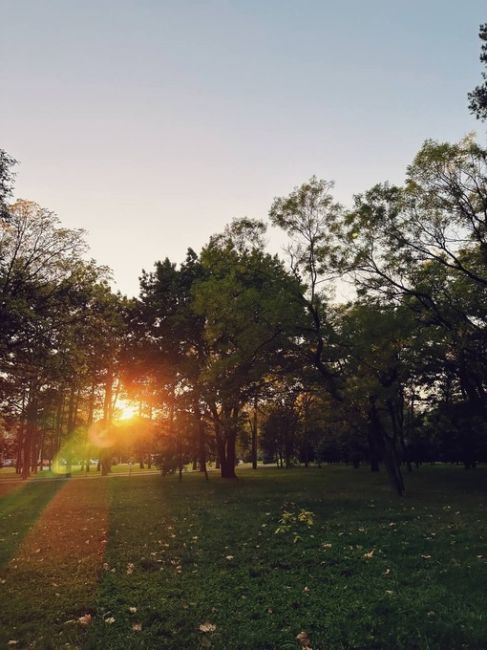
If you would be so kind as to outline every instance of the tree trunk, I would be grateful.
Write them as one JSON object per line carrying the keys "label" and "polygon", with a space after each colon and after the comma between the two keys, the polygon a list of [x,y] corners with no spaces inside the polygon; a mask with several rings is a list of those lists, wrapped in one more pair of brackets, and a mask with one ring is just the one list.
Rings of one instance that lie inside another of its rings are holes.
{"label": "tree trunk", "polygon": [[87,423],[88,438],[87,436],[85,451],[85,470],[88,474],[90,471],[90,450],[89,448],[90,444],[89,435],[90,429],[93,424],[94,409],[95,401],[95,393],[96,387],[95,378],[92,381],[88,408]]}
{"label": "tree trunk", "polygon": [[26,412],[26,424],[23,443],[22,466],[22,479],[27,479],[30,475],[31,466],[33,461],[34,442],[37,420],[37,402],[35,390],[30,388]]}
{"label": "tree trunk", "polygon": [[20,475],[22,471],[23,453],[24,444],[26,421],[26,391],[24,388],[22,395],[22,401],[21,408],[20,421],[17,439],[16,473]]}
{"label": "tree trunk", "polygon": [[372,423],[369,423],[369,428],[367,436],[369,447],[369,452],[370,464],[371,472],[379,472],[379,455],[375,438],[372,428]]}
{"label": "tree trunk", "polygon": [[392,488],[398,496],[403,496],[405,492],[405,488],[395,447],[394,439],[391,439],[384,430],[375,404],[371,399],[371,407],[369,411],[370,425],[370,432],[378,449],[381,453]]}
{"label": "tree trunk", "polygon": [[230,479],[236,479],[235,467],[236,455],[235,449],[236,445],[236,435],[232,432],[227,434],[223,443],[219,446],[220,454],[221,478]]}
{"label": "tree trunk", "polygon": [[251,427],[251,451],[252,465],[252,469],[257,470],[257,438],[258,416],[258,400],[257,395],[254,397],[253,414],[253,421]]}
{"label": "tree trunk", "polygon": [[106,477],[109,473],[111,469],[111,462],[110,451],[106,449],[103,449],[101,453],[100,466],[101,464],[101,475]]}
{"label": "tree trunk", "polygon": [[398,461],[397,454],[393,443],[386,435],[385,444],[384,462],[392,487],[399,496],[404,496],[405,488],[399,462]]}
{"label": "tree trunk", "polygon": [[[107,430],[111,426],[113,402],[112,403],[113,381],[113,370],[110,364],[107,370],[107,375],[105,383],[105,391],[103,409],[103,423]],[[100,463],[102,476],[106,476],[111,470],[111,457],[109,449],[105,448],[100,452]]]}
{"label": "tree trunk", "polygon": [[198,452],[199,460],[199,471],[205,473],[205,479],[208,480],[208,475],[206,457],[206,443],[205,428],[203,420],[199,411],[197,405],[195,411],[198,422],[198,438],[199,448]]}

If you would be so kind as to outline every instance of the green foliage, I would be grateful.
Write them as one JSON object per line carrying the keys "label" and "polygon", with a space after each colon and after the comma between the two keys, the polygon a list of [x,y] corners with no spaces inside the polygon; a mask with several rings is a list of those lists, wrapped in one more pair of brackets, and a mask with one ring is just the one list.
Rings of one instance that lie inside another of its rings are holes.
{"label": "green foliage", "polygon": [[294,544],[302,540],[302,535],[304,530],[313,526],[315,517],[314,513],[308,510],[300,509],[299,511],[293,510],[284,510],[281,514],[278,525],[274,532],[276,534],[290,534]]}
{"label": "green foliage", "polygon": [[15,159],[2,149],[0,149],[0,221],[9,218],[7,199],[12,195],[14,174],[12,170],[16,163]]}

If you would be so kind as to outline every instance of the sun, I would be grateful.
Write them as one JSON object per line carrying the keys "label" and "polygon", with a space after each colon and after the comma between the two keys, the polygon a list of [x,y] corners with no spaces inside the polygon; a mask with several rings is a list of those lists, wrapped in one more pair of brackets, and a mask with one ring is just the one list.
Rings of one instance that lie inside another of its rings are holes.
{"label": "sun", "polygon": [[138,407],[132,403],[122,399],[119,399],[115,411],[116,415],[116,419],[121,420],[128,420],[134,417],[138,414]]}

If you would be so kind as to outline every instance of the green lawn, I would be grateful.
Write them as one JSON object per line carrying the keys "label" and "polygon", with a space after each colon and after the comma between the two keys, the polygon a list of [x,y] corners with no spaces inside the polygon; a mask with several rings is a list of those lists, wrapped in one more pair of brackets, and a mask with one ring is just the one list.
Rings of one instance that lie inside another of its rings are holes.
{"label": "green lawn", "polygon": [[[129,473],[134,474],[158,471],[154,465],[151,469],[147,469],[147,465],[141,470],[139,463],[133,463],[131,467],[126,463],[114,464],[111,469],[111,474]],[[46,468],[32,475],[32,480],[38,480],[48,478],[65,478],[65,467],[60,467],[58,472]],[[71,469],[71,473],[74,477],[78,476],[92,478],[100,474],[97,470],[95,464],[91,465],[90,470],[88,473],[79,465],[74,464]],[[2,479],[20,479],[19,475],[15,474],[15,467],[5,467],[0,469],[0,485]]]}
{"label": "green lawn", "polygon": [[[445,649],[487,647],[487,526],[484,512],[487,502],[487,469],[464,472],[460,467],[425,467],[408,478],[408,496],[401,500],[391,495],[384,476],[346,467],[314,469],[241,471],[239,481],[225,482],[213,475],[208,483],[197,474],[187,474],[180,484],[175,477],[139,476],[111,478],[107,484],[108,529],[99,566],[92,566],[98,579],[73,601],[63,592],[62,567],[57,567],[56,598],[33,598],[45,588],[42,571],[24,568],[20,576],[6,561],[14,556],[27,530],[54,493],[56,482],[43,482],[5,496],[0,502],[0,550],[6,544],[1,572],[0,646],[51,648],[152,648],[242,650],[286,650],[300,647],[295,636],[305,630],[312,650],[359,649]],[[303,510],[313,512],[313,526],[296,520],[276,534],[284,510],[296,516]],[[82,530],[97,531],[96,519],[82,528],[83,519],[90,520],[89,510],[69,522],[73,536],[86,535]],[[77,493],[98,482],[71,480],[73,509],[78,501]],[[89,625],[79,624],[79,616],[92,614]],[[29,626],[25,611],[31,611]],[[11,507],[17,498],[20,507]]]}

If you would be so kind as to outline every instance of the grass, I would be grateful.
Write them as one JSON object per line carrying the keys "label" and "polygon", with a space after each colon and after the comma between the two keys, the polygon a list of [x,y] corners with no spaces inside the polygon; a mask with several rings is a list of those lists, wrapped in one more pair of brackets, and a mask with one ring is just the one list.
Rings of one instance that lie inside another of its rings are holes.
{"label": "grass", "polygon": [[[457,467],[425,467],[408,479],[408,495],[403,501],[391,495],[383,477],[345,467],[287,471],[273,469],[243,470],[239,481],[225,482],[214,477],[207,483],[198,474],[189,474],[180,484],[175,477],[136,476],[88,481],[65,481],[58,494],[58,482],[32,483],[2,498],[0,509],[0,535],[11,550],[3,556],[0,648],[15,640],[16,647],[117,649],[126,648],[245,650],[282,650],[299,648],[295,635],[305,630],[313,650],[366,649],[447,649],[487,647],[487,526],[485,522],[487,470],[465,472]],[[51,548],[45,536],[41,552],[35,556],[38,522],[65,520],[72,535]],[[302,510],[313,512],[313,526],[297,520],[280,527],[283,511],[297,516]],[[86,613],[92,615],[91,624],[82,626],[77,620]],[[61,548],[72,538],[76,541],[67,557]],[[16,498],[22,506],[11,510]]]}
{"label": "grass", "polygon": [[0,492],[0,567],[5,566],[15,552],[20,542],[38,518],[45,507],[58,491],[60,484],[51,482],[39,490],[35,485],[15,486],[11,489]]}
{"label": "grass", "polygon": [[[111,469],[111,474],[119,474],[126,473],[135,474],[153,472],[157,472],[157,468],[154,466],[150,469],[146,466],[141,470],[139,463],[133,463],[131,467],[126,463],[114,464]],[[40,480],[48,478],[66,478],[65,467],[61,467],[59,471],[49,470],[47,467],[31,476],[31,480]],[[92,464],[88,473],[80,465],[74,464],[71,469],[71,476],[78,477],[95,478],[101,474],[96,468],[96,464]],[[2,479],[11,479],[21,480],[20,476],[16,473],[14,467],[4,467],[0,469],[0,486],[2,483]]]}

